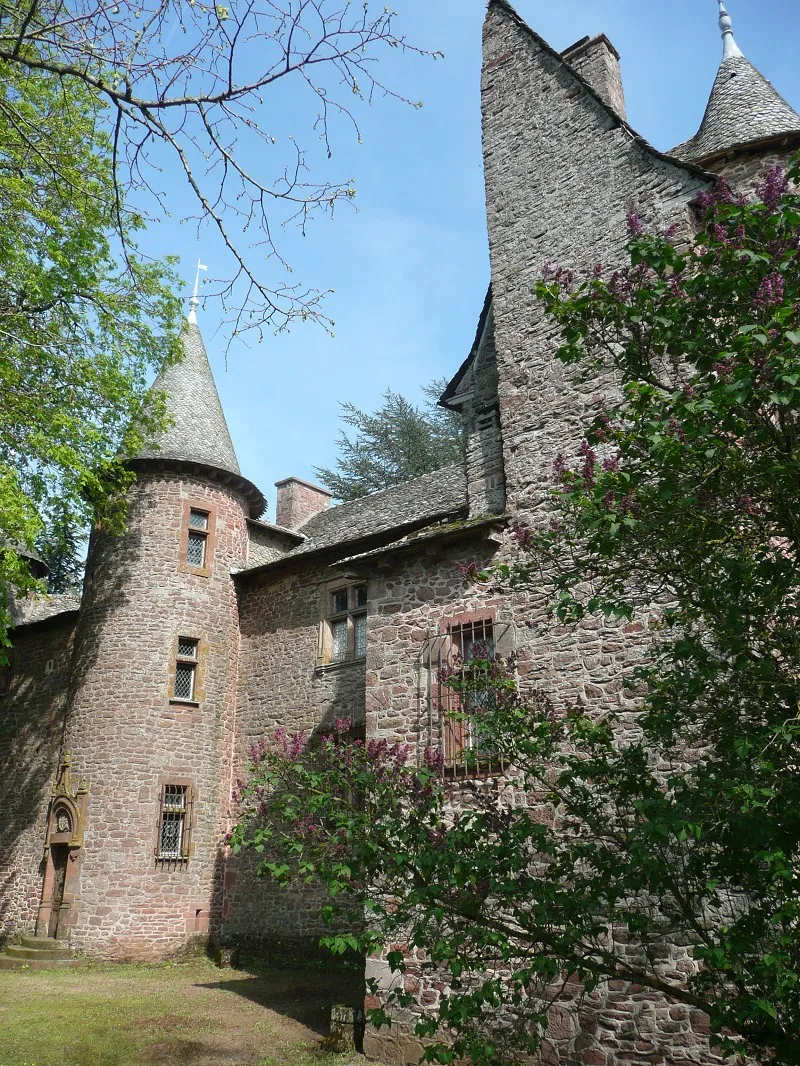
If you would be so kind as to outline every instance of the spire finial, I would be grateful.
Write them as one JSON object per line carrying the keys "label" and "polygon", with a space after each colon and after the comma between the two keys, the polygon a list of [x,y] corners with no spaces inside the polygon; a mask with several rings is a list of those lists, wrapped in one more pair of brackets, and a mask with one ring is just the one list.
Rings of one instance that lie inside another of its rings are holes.
{"label": "spire finial", "polygon": [[720,15],[719,26],[722,33],[723,43],[723,60],[735,57],[744,57],[736,42],[733,35],[732,20],[726,8],[723,0],[719,0]]}
{"label": "spire finial", "polygon": [[196,310],[199,304],[199,297],[200,271],[207,271],[208,267],[198,260],[196,275],[193,292],[190,302],[190,309],[187,321],[191,324],[196,324],[197,321]]}

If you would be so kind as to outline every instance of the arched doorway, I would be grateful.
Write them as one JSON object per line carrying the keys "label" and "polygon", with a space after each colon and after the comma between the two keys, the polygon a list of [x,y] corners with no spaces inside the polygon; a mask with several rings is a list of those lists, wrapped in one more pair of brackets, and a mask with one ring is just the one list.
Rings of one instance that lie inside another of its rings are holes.
{"label": "arched doorway", "polygon": [[71,785],[71,760],[69,754],[63,754],[52,794],[45,845],[45,869],[42,893],[36,924],[36,936],[66,939],[75,920],[75,905],[77,897],[86,808],[88,801],[88,782],[82,780],[74,791]]}

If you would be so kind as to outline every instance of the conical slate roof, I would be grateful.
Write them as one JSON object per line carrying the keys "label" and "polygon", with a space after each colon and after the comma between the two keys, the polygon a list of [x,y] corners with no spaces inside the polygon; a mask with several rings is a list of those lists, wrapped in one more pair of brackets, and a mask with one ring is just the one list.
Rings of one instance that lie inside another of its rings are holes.
{"label": "conical slate roof", "polygon": [[256,518],[265,510],[266,502],[258,488],[242,476],[207,354],[194,314],[190,314],[182,335],[183,354],[180,360],[169,366],[157,377],[152,389],[165,395],[168,426],[145,444],[130,464],[135,469],[177,464],[193,467],[232,486],[247,498],[252,518]]}
{"label": "conical slate roof", "polygon": [[196,323],[186,322],[182,336],[183,356],[179,361],[167,367],[154,381],[153,390],[165,394],[167,415],[170,424],[162,433],[141,449],[138,458],[154,458],[196,462],[240,475],[240,469],[201,334]]}
{"label": "conical slate roof", "polygon": [[780,95],[771,84],[744,56],[734,41],[730,17],[722,3],[720,25],[723,35],[724,54],[700,128],[692,139],[676,147],[670,154],[694,162],[704,162],[720,154],[752,143],[800,133],[800,116]]}

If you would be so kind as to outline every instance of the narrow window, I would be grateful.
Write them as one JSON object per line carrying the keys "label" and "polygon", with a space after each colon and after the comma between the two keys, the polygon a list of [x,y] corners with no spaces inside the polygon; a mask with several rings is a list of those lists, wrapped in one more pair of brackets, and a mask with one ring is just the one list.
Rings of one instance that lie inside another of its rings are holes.
{"label": "narrow window", "polygon": [[7,649],[5,655],[8,661],[4,664],[0,664],[0,695],[6,695],[11,691],[13,672],[13,653],[11,649]]}
{"label": "narrow window", "polygon": [[[492,752],[486,749],[486,742],[480,736],[479,715],[489,697],[489,692],[481,691],[459,696],[447,684],[440,685],[441,721],[445,768],[455,771],[462,767],[480,770],[492,762]],[[450,671],[454,669],[464,675],[467,670],[474,670],[476,661],[493,660],[495,652],[493,624],[490,619],[451,624],[447,629],[449,640],[448,662],[439,664],[439,673],[445,665]],[[487,765],[481,766],[483,759]]]}
{"label": "narrow window", "polygon": [[187,859],[189,854],[190,820],[189,816],[190,806],[190,786],[181,784],[164,784],[162,788],[160,808],[158,844],[156,854],[157,860],[168,861],[179,861]]}
{"label": "narrow window", "polygon": [[177,658],[176,659],[173,698],[177,700],[195,701],[196,675],[198,661],[198,649],[199,643],[197,639],[181,636],[178,640]]}
{"label": "narrow window", "polygon": [[207,543],[209,532],[209,512],[192,508],[189,512],[189,525],[187,537],[186,562],[193,567],[202,568],[206,566],[207,550]]}
{"label": "narrow window", "polygon": [[334,663],[365,658],[367,648],[367,585],[363,583],[348,585],[328,592],[327,616],[323,621],[323,647],[327,654],[323,654],[323,661]]}

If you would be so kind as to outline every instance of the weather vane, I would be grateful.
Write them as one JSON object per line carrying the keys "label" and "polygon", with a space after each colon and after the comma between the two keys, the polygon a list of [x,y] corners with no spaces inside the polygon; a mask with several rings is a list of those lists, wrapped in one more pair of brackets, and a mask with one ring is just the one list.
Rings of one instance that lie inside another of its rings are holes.
{"label": "weather vane", "polygon": [[198,258],[196,275],[193,292],[190,302],[190,310],[188,320],[191,323],[196,323],[197,319],[196,314],[196,310],[199,304],[199,298],[200,272],[209,270]]}

